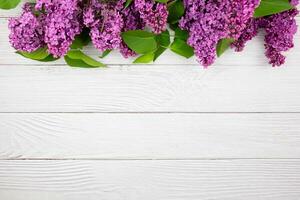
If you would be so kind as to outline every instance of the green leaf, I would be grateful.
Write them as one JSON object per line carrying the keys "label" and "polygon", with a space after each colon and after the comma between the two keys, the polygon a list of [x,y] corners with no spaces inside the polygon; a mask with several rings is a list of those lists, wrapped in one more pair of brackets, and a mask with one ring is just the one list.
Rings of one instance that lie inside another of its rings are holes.
{"label": "green leaf", "polygon": [[22,0],[0,0],[0,8],[2,9],[6,9],[6,10],[15,8],[20,2]]}
{"label": "green leaf", "polygon": [[172,2],[171,2],[168,7],[169,14],[168,17],[168,22],[171,24],[177,23],[181,18],[184,14],[185,11],[183,1],[181,0],[176,0]]}
{"label": "green leaf", "polygon": [[158,47],[156,51],[154,52],[154,56],[153,61],[156,61],[160,55],[164,53],[170,45],[171,41],[170,38],[170,34],[168,30],[167,30],[162,33],[156,36],[157,44],[158,42]]}
{"label": "green leaf", "polygon": [[103,52],[102,55],[99,56],[99,58],[104,58],[109,54],[110,54],[112,50],[107,50]]}
{"label": "green leaf", "polygon": [[124,32],[122,33],[122,37],[124,41],[130,49],[131,49],[137,53],[142,54],[146,54],[152,52],[154,52],[157,48],[157,44],[156,39],[154,34],[146,31],[140,30],[132,30],[134,31],[130,31]]}
{"label": "green leaf", "polygon": [[104,67],[105,65],[102,63],[97,61],[90,57],[86,55],[82,52],[79,50],[70,50],[65,57],[67,64],[73,67],[77,67],[90,68]]}
{"label": "green leaf", "polygon": [[78,36],[77,35],[72,43],[71,48],[72,49],[82,49],[84,45],[83,44],[81,38]]}
{"label": "green leaf", "polygon": [[16,53],[22,55],[22,56],[33,60],[37,60],[39,61],[44,59],[49,56],[49,52],[48,54],[47,49],[46,47],[42,48],[39,48],[39,49],[35,51],[30,53],[21,51],[17,51]]}
{"label": "green leaf", "polygon": [[261,0],[261,2],[259,6],[255,11],[254,16],[255,17],[257,18],[266,16],[278,13],[292,9],[294,7],[290,4],[289,0]]}
{"label": "green leaf", "polygon": [[172,44],[171,45],[170,49],[177,54],[182,56],[188,58],[192,57],[194,54],[194,49],[190,46],[187,43],[188,36],[188,32],[184,30],[181,30],[178,26],[175,30],[175,38]]}
{"label": "green leaf", "polygon": [[165,31],[158,35],[156,37],[157,42],[159,46],[163,47],[168,48],[171,42],[170,41],[170,34],[168,30]]}
{"label": "green leaf", "polygon": [[71,49],[83,49],[83,47],[88,45],[90,41],[89,31],[86,29],[84,29],[81,34],[76,36],[71,46]]}
{"label": "green leaf", "polygon": [[126,8],[131,5],[131,2],[132,4],[133,0],[126,0],[125,7],[123,8]]}
{"label": "green leaf", "polygon": [[169,1],[167,0],[155,0],[155,2],[163,3],[167,3]]}
{"label": "green leaf", "polygon": [[160,56],[168,49],[164,47],[160,47],[155,51],[153,61],[156,61],[158,58]]}
{"label": "green leaf", "polygon": [[67,56],[64,57],[64,58],[67,64],[72,67],[85,68],[96,68],[94,67],[89,65],[82,61],[83,60],[72,59]]}
{"label": "green leaf", "polygon": [[187,41],[189,34],[186,30],[183,30],[178,27],[176,27],[175,32],[175,38],[181,39],[182,40]]}
{"label": "green leaf", "polygon": [[220,57],[230,46],[234,40],[235,39],[228,38],[223,39],[219,40],[218,44],[217,45],[217,56]]}
{"label": "green leaf", "polygon": [[149,54],[142,55],[136,59],[133,63],[149,63],[153,61],[154,57],[154,53],[147,53]]}
{"label": "green leaf", "polygon": [[54,58],[51,54],[47,56],[47,57],[38,61],[42,62],[50,62],[58,60],[60,58]]}
{"label": "green leaf", "polygon": [[174,23],[176,24],[169,24],[169,28],[174,31],[178,28],[178,23]]}
{"label": "green leaf", "polygon": [[173,43],[172,44],[170,48],[171,50],[179,55],[184,56],[182,57],[188,58],[192,57],[194,54],[194,49],[186,43],[186,41],[176,38],[175,38]]}

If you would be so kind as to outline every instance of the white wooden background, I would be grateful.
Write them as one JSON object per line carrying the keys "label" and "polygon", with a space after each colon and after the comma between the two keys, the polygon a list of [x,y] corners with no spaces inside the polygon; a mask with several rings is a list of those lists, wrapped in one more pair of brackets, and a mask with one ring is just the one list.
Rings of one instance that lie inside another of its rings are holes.
{"label": "white wooden background", "polygon": [[[179,200],[300,200],[300,33],[296,37],[296,46],[289,54],[286,66],[279,68],[273,68],[268,65],[264,53],[262,35],[252,41],[243,53],[228,52],[212,67],[207,70],[202,69],[193,59],[186,60],[167,52],[155,65],[130,65],[131,60],[124,60],[117,52],[103,61],[110,64],[108,69],[72,69],[64,65],[63,61],[45,64],[27,60],[15,54],[8,42],[7,18],[15,15],[20,11],[6,11],[0,10],[0,200]],[[91,47],[86,50],[93,56],[100,54]]]}

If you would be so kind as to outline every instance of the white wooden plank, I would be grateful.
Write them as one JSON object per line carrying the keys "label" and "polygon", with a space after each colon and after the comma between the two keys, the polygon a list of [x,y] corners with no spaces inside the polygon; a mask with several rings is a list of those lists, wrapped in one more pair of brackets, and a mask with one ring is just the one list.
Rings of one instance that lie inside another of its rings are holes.
{"label": "white wooden plank", "polygon": [[212,158],[300,158],[300,114],[95,114],[0,114],[0,159],[62,159],[66,158],[99,159],[187,159]]}
{"label": "white wooden plank", "polygon": [[[215,67],[222,66],[236,66],[240,67],[255,66],[264,66],[264,68],[269,68],[271,67],[268,62],[264,55],[263,33],[260,36],[249,42],[245,50],[241,53],[235,53],[231,51],[226,52],[222,57],[218,59],[214,65]],[[2,18],[0,21],[0,42],[1,46],[0,51],[0,65],[37,65],[41,63],[26,59],[19,55],[14,53],[15,51],[10,45],[8,40],[8,36],[9,32],[7,26],[7,20]],[[183,65],[190,64],[199,66],[199,68],[203,68],[196,62],[195,58],[187,59],[181,57],[169,51],[168,51],[154,64],[163,65]],[[292,67],[290,66],[295,66],[295,67],[299,65],[300,51],[300,33],[297,33],[295,40],[295,48],[288,52],[287,55],[288,57],[285,66]],[[131,64],[134,59],[124,59],[118,52],[114,52],[105,58],[103,62],[110,65],[127,64]],[[86,50],[87,54],[97,58],[100,54],[91,44]],[[63,64],[65,63],[63,59],[52,63],[45,63],[41,65],[48,65]],[[298,24],[300,24],[300,18],[297,18]]]}
{"label": "white wooden plank", "polygon": [[0,196],[1,200],[39,200],[44,199],[67,200],[94,200],[98,199],[109,200],[141,200],[176,200],[180,199],[189,200],[255,200],[259,199],[270,200],[299,200],[300,192],[300,160],[234,160],[214,161],[210,161],[0,161]]}
{"label": "white wooden plank", "polygon": [[107,69],[73,69],[61,66],[52,67],[32,66],[0,66],[0,112],[300,112],[300,67],[277,68],[279,69],[252,66],[248,68],[232,67],[221,67],[204,70],[196,66],[142,66],[118,67]]}

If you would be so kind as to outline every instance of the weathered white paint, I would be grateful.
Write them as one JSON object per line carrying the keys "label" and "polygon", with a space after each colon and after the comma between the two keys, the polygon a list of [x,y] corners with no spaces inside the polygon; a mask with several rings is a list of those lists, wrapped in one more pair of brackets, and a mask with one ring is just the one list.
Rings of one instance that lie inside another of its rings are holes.
{"label": "weathered white paint", "polygon": [[235,160],[163,161],[150,160],[146,161],[36,161],[28,161],[0,161],[0,194],[1,200],[39,200],[43,199],[68,200],[145,200],[219,200],[255,200],[259,199],[268,200],[299,200],[300,192],[300,160]]}
{"label": "weathered white paint", "polygon": [[[19,9],[12,11],[0,11],[0,185],[0,200],[127,200],[141,199],[146,200],[241,200],[299,200],[300,194],[300,77],[300,33],[296,37],[295,48],[287,53],[288,57],[286,65],[281,68],[270,68],[264,55],[263,39],[262,35],[250,42],[243,53],[226,52],[209,70],[202,69],[194,59],[187,60],[167,51],[154,65],[129,65],[133,61],[124,59],[116,52],[102,61],[110,66],[106,69],[73,69],[65,66],[62,59],[53,63],[40,63],[25,59],[14,53],[8,42],[7,18],[19,14]],[[95,58],[100,54],[90,45],[85,51]]]}
{"label": "weathered white paint", "polygon": [[0,159],[24,159],[28,158],[41,159],[45,158],[58,159],[70,158],[83,159],[197,159],[204,158],[208,159],[223,158],[300,158],[300,114],[124,114],[102,114],[97,113],[83,114],[73,113],[65,114],[60,114],[0,114]]}
{"label": "weathered white paint", "polygon": [[47,67],[43,66],[0,66],[0,112],[300,112],[300,68],[295,66],[275,69],[270,67],[250,66],[245,68],[233,67],[217,67],[206,70],[202,69],[197,66],[181,66],[140,66],[118,67],[107,69],[74,69],[64,66]]}

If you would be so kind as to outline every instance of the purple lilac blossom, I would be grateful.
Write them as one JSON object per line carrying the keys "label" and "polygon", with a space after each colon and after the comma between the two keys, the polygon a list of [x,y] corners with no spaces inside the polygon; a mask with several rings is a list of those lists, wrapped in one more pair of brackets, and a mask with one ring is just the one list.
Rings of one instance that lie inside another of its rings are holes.
{"label": "purple lilac blossom", "polygon": [[163,3],[159,3],[154,1],[155,0],[135,0],[134,2],[135,8],[140,14],[140,16],[146,24],[147,26],[151,28],[154,33],[159,34],[164,31],[166,30],[167,24],[168,12],[167,5]]}
{"label": "purple lilac blossom", "polygon": [[216,58],[216,47],[219,40],[225,38],[232,38],[237,39],[246,27],[248,22],[253,15],[255,8],[259,5],[259,0],[188,0],[184,0],[184,4],[186,11],[185,16],[181,19],[179,24],[180,28],[189,32],[188,44],[194,48],[196,56],[198,57],[200,63],[205,67],[212,65]]}
{"label": "purple lilac blossom", "polygon": [[285,56],[282,55],[282,52],[288,51],[290,49],[294,47],[294,42],[293,44],[294,36],[297,31],[297,27],[295,17],[298,13],[297,9],[294,9],[278,14],[270,16],[267,20],[269,23],[266,25],[265,30],[266,31],[265,42],[266,53],[265,54],[269,60],[269,63],[275,66],[279,66],[285,63]]}
{"label": "purple lilac blossom", "polygon": [[299,0],[290,0],[291,5],[293,6],[297,6],[299,4]]}
{"label": "purple lilac blossom", "polygon": [[257,37],[259,26],[260,28],[259,22],[260,24],[261,20],[258,20],[254,18],[252,18],[248,23],[246,27],[243,31],[239,38],[232,43],[231,46],[233,49],[234,47],[237,52],[240,52],[245,48],[246,42],[252,40],[256,35]]}
{"label": "purple lilac blossom", "polygon": [[15,49],[20,51],[31,52],[32,52],[45,45],[43,37],[44,33],[43,30],[43,26],[40,17],[34,15],[33,12],[33,8],[30,3],[26,3],[25,5],[24,3],[23,11],[20,17],[16,18],[13,18],[9,20],[9,26],[8,24],[10,31],[11,31],[9,36],[10,42]]}
{"label": "purple lilac blossom", "polygon": [[[68,51],[76,35],[80,34],[84,25],[90,28],[90,35],[95,47],[101,51],[110,50],[119,48],[124,57],[128,57],[137,55],[122,41],[121,32],[125,31],[143,29],[147,26],[151,28],[154,33],[158,34],[166,29],[168,13],[166,4],[158,3],[153,0],[135,0],[128,8],[124,8],[125,0],[108,1],[93,0],[89,0],[89,5],[83,10],[83,0],[37,0],[35,9],[42,11],[39,15],[34,14],[33,4],[26,3],[23,8],[22,15],[18,18],[9,19],[9,27],[11,31],[9,36],[10,42],[14,48],[21,51],[32,52],[47,44],[49,52],[56,57],[64,56]],[[288,50],[294,46],[293,41],[297,28],[295,17],[298,13],[297,8],[277,14],[257,19],[252,18],[254,10],[259,5],[259,0],[184,0],[186,12],[184,17],[180,21],[179,27],[189,32],[188,44],[195,48],[195,53],[199,60],[205,67],[211,65],[214,61],[216,57],[216,46],[219,40],[225,38],[234,38],[236,41],[231,45],[237,51],[241,51],[247,42],[257,35],[259,28],[265,29],[266,33],[265,40],[266,55],[273,66],[281,66],[285,61],[285,57],[281,53]],[[298,5],[299,0],[290,0],[290,3],[294,6]]]}
{"label": "purple lilac blossom", "polygon": [[128,47],[122,40],[120,33],[131,30],[139,30],[144,29],[146,25],[151,28],[153,32],[158,34],[166,29],[167,19],[168,13],[166,5],[161,3],[157,3],[152,0],[134,0],[129,7],[125,8],[124,7],[125,0],[108,2],[106,1],[90,0],[88,7],[84,10],[84,23],[90,30],[90,36],[95,47],[102,52],[106,50],[119,49],[122,55],[126,58],[137,55],[136,53],[130,49]]}
{"label": "purple lilac blossom", "polygon": [[[122,10],[121,13],[124,22],[124,26],[122,32],[132,30],[141,30],[147,27],[151,28],[154,33],[158,34],[165,30],[166,30],[168,13],[166,4],[158,3],[151,0],[136,0],[127,8]],[[120,51],[122,55],[126,58],[138,55],[133,51],[122,41],[120,45]]]}
{"label": "purple lilac blossom", "polygon": [[[248,24],[246,28],[241,35],[238,40],[237,40],[231,45],[237,51],[242,51],[244,48],[246,43],[257,35],[259,29],[264,29],[266,33],[265,38],[265,46],[266,50],[265,55],[269,59],[269,63],[273,66],[279,66],[285,63],[285,56],[281,53],[289,50],[289,49],[293,48],[294,44],[293,42],[295,33],[297,32],[297,27],[295,17],[299,12],[295,7],[294,9],[273,15],[260,18],[256,19],[253,18]],[[295,6],[300,2],[297,0],[292,0],[291,4]]]}
{"label": "purple lilac blossom", "polygon": [[36,9],[41,10],[46,13],[45,16],[44,28],[45,30],[45,37],[44,39],[48,47],[48,51],[55,57],[59,57],[63,56],[67,53],[70,48],[70,46],[75,38],[75,36],[81,33],[83,27],[82,18],[82,4],[81,0],[63,0],[65,1],[57,0],[37,0]]}
{"label": "purple lilac blossom", "polygon": [[110,50],[114,49],[119,48],[122,41],[121,34],[122,29],[123,25],[123,19],[119,11],[123,8],[124,0],[109,3],[96,0],[90,0],[89,4],[84,13],[84,23],[90,30],[90,36],[95,47],[102,52],[106,50]]}
{"label": "purple lilac blossom", "polygon": [[[124,25],[122,31],[123,32],[131,30],[141,30],[145,28],[145,22],[141,19],[139,11],[136,10],[134,4],[132,4],[127,8],[122,10],[121,12],[122,18],[123,16]],[[137,54],[133,51],[122,41],[121,45],[120,46],[120,51],[122,55],[126,58],[136,56]]]}

